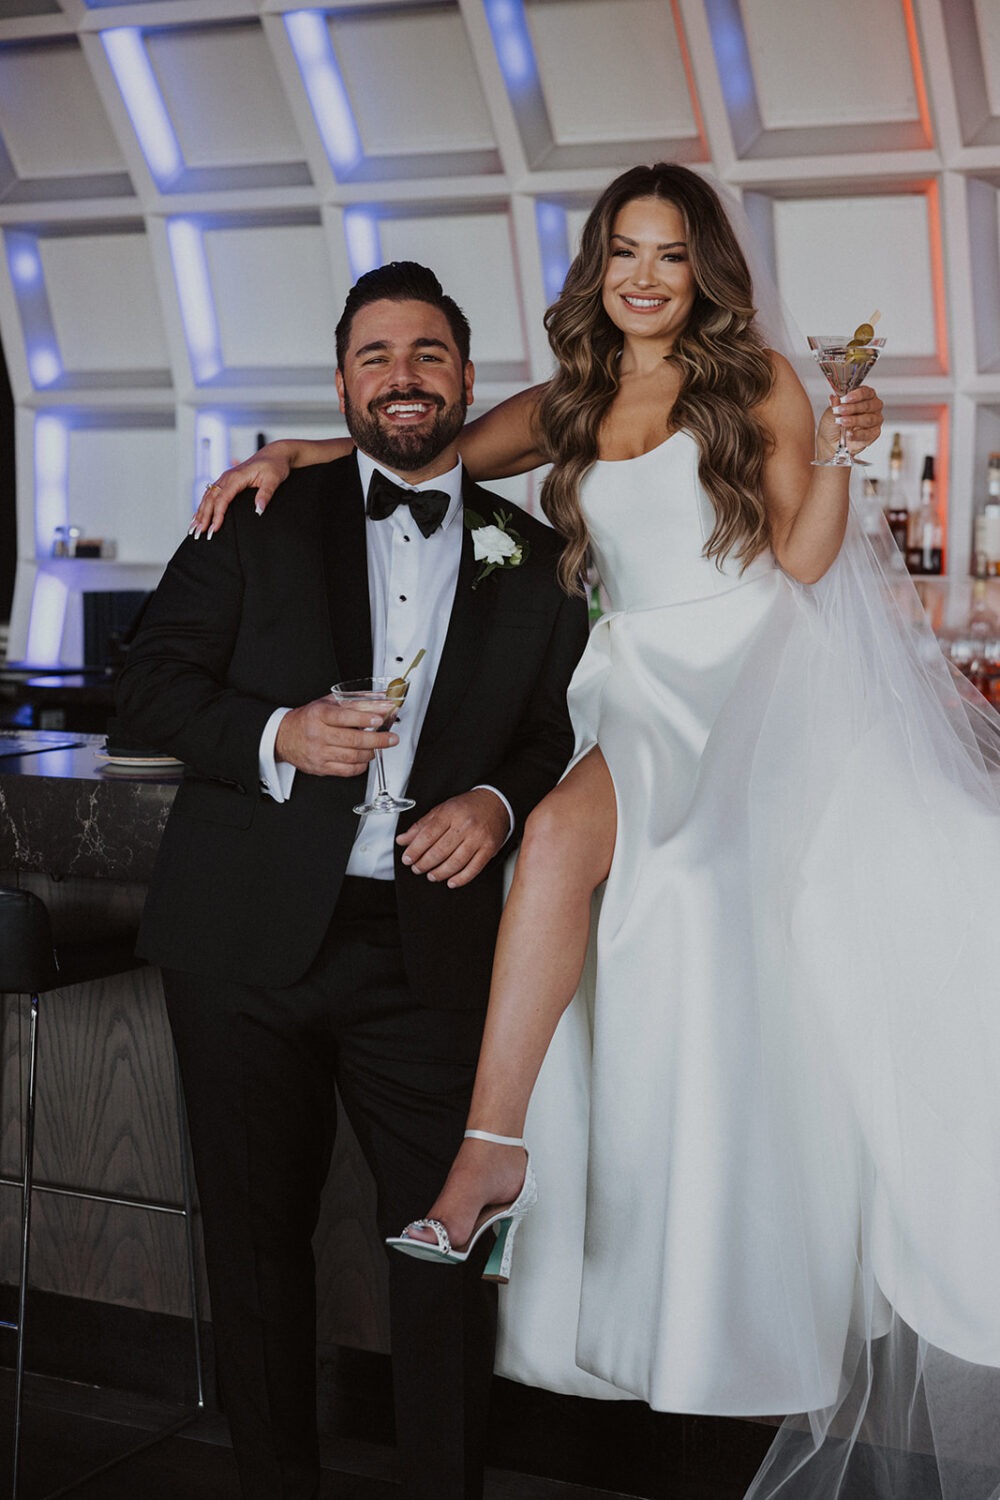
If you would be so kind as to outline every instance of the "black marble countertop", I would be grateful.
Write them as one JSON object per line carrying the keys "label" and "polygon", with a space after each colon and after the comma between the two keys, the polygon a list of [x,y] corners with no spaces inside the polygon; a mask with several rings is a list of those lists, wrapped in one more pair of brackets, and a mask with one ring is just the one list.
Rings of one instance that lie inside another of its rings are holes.
{"label": "black marble countertop", "polygon": [[147,882],[181,774],[180,766],[109,765],[100,758],[105,742],[103,736],[45,731],[0,731],[0,869],[41,872],[57,878],[71,876]]}

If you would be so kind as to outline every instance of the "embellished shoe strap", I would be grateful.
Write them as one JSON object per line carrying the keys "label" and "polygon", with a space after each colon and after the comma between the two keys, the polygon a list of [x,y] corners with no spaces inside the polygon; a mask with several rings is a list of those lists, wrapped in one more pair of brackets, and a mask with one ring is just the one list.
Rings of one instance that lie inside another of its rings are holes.
{"label": "embellished shoe strap", "polygon": [[521,1138],[516,1138],[473,1129],[466,1129],[464,1133],[465,1138],[472,1138],[497,1144],[525,1148],[525,1141]]}
{"label": "embellished shoe strap", "polygon": [[[409,1224],[402,1232],[401,1238],[414,1238],[410,1233],[411,1229],[426,1228],[433,1230],[437,1240],[437,1249],[445,1254],[449,1254],[452,1249],[450,1238],[444,1224],[440,1221],[433,1219],[420,1219]],[[426,1244],[433,1249],[427,1241],[414,1241]]]}

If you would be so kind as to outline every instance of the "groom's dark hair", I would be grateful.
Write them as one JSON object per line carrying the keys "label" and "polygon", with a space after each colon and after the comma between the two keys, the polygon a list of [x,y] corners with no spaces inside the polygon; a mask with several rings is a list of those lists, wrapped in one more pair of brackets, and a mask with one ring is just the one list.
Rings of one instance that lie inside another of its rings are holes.
{"label": "groom's dark hair", "polygon": [[335,330],[337,366],[342,370],[354,317],[360,309],[369,304],[380,300],[403,301],[412,300],[424,302],[440,310],[447,320],[463,365],[468,362],[470,347],[470,328],[467,318],[455,301],[444,292],[436,275],[428,268],[411,261],[394,261],[362,275],[348,294],[342,314]]}

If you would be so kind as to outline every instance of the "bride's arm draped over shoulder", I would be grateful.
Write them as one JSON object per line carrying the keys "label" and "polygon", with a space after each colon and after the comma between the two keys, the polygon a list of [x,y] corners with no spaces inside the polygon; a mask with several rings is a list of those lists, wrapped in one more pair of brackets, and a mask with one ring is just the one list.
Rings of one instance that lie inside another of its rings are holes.
{"label": "bride's arm draped over shoulder", "polygon": [[[518,393],[463,428],[458,446],[464,465],[475,480],[497,479],[523,473],[548,461],[537,426],[537,409],[544,386],[539,385]],[[350,438],[315,440],[291,438],[268,443],[247,460],[226,470],[205,492],[191,523],[191,533],[214,533],[222,524],[230,503],[246,488],[257,488],[256,507],[262,514],[277,488],[293,469],[331,461],[351,453],[354,444]]]}
{"label": "bride's arm draped over shoulder", "polygon": [[536,385],[512,396],[481,417],[467,424],[459,437],[458,445],[463,464],[473,479],[483,481],[502,478],[526,472],[548,461],[538,423],[538,409],[545,385]]}
{"label": "bride's arm draped over shoulder", "polygon": [[758,412],[774,442],[764,468],[764,500],[770,522],[774,556],[787,573],[804,583],[817,582],[835,561],[843,541],[848,516],[850,468],[814,466],[813,457],[827,458],[834,452],[839,434],[838,417],[843,421],[852,455],[861,451],[878,437],[882,424],[882,402],[870,387],[861,387],[826,407],[816,430],[810,400],[787,359],[772,351],[776,382]]}

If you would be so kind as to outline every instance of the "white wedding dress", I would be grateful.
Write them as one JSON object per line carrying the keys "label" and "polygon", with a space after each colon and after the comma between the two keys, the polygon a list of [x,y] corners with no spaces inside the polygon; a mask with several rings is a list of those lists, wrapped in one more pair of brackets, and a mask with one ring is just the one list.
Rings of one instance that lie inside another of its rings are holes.
{"label": "white wedding dress", "polygon": [[743,1416],[812,1413],[787,1422],[750,1494],[828,1500],[834,1495],[984,1500],[1000,1488],[1000,1086],[1000,786],[995,718],[960,690],[901,581],[853,521],[840,559],[817,586],[795,584],[765,554],[745,569],[702,556],[715,516],[699,480],[697,443],[681,431],[641,458],[593,465],[581,494],[610,611],[594,630],[569,692],[579,756],[598,743],[615,782],[619,821],[613,867],[596,905],[589,971],[549,1050],[525,1127],[539,1179],[540,1202],[523,1226],[501,1312],[500,1374],[580,1395],[638,1398],[661,1410]]}

